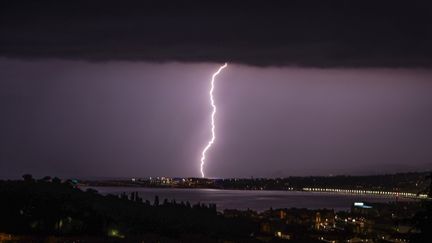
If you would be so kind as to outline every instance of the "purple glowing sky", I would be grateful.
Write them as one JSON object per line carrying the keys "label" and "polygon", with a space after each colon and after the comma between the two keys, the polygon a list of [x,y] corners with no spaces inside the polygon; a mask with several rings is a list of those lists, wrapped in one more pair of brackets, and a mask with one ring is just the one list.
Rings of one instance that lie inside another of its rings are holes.
{"label": "purple glowing sky", "polygon": [[[208,102],[209,78],[220,63],[184,64],[177,63],[153,64],[141,62],[114,62],[98,63],[53,60],[23,61],[2,58],[0,62],[0,106],[2,114],[0,124],[0,169],[2,177],[15,177],[23,174],[69,176],[200,176],[199,163],[202,147],[209,138],[209,116],[211,109]],[[419,69],[360,69],[260,68],[232,64],[219,75],[215,91],[218,114],[216,118],[218,137],[206,159],[206,174],[210,177],[230,177],[353,174],[424,170],[432,168],[432,71]]]}

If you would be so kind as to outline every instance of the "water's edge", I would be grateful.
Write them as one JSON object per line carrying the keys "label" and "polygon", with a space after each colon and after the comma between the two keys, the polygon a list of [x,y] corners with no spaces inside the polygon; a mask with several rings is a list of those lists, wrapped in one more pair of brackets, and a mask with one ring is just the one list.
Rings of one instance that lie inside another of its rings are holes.
{"label": "water's edge", "polygon": [[410,199],[372,195],[358,195],[334,193],[316,192],[288,191],[227,190],[217,189],[197,189],[163,188],[118,187],[82,187],[83,190],[90,188],[97,190],[101,195],[126,193],[137,192],[140,197],[153,203],[155,196],[158,196],[160,201],[167,199],[168,201],[175,200],[178,202],[184,201],[188,201],[192,204],[199,203],[203,203],[208,204],[212,203],[216,204],[218,210],[231,209],[263,211],[272,208],[298,208],[319,209],[323,208],[332,209],[336,211],[348,211],[354,202],[362,201],[375,203],[378,202],[389,202],[401,200],[406,201],[411,201]]}

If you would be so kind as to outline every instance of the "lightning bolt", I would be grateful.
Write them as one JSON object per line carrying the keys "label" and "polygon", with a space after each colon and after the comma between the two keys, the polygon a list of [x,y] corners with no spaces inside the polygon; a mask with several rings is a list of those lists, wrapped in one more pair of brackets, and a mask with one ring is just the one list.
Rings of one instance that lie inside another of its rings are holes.
{"label": "lightning bolt", "polygon": [[211,83],[211,87],[209,93],[210,101],[211,107],[212,105],[211,122],[211,134],[212,134],[211,138],[202,152],[200,169],[202,177],[204,178],[205,177],[204,170],[205,161],[206,157],[206,153],[210,148],[214,142],[216,137],[215,134],[215,119],[216,111],[217,109],[215,104],[213,95],[215,79],[218,74],[225,68],[226,68],[228,64],[226,63],[220,67],[219,68],[212,76]]}

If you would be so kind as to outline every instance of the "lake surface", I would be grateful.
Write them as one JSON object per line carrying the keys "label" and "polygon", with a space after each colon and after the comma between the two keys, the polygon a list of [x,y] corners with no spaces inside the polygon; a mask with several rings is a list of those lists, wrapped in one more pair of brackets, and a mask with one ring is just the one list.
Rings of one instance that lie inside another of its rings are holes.
{"label": "lake surface", "polygon": [[372,195],[352,195],[313,192],[283,191],[259,191],[237,190],[203,189],[155,188],[119,187],[91,187],[103,195],[110,194],[116,194],[138,192],[140,197],[153,203],[155,196],[159,196],[160,203],[165,199],[171,200],[174,199],[178,202],[183,201],[188,201],[192,204],[200,202],[207,204],[212,203],[216,204],[218,210],[229,209],[250,209],[258,211],[263,211],[271,208],[304,208],[315,209],[324,208],[335,209],[336,211],[349,210],[352,204],[357,201],[376,202],[387,202],[399,200],[411,200],[405,199]]}

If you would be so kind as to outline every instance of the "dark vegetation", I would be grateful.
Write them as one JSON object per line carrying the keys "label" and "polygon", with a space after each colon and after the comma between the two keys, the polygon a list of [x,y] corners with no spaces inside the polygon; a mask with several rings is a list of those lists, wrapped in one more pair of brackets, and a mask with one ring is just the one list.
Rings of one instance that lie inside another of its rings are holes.
{"label": "dark vegetation", "polygon": [[113,195],[102,196],[93,190],[82,191],[74,185],[73,181],[62,182],[57,178],[52,179],[48,177],[38,180],[33,179],[30,175],[25,175],[22,181],[0,181],[0,193],[2,200],[0,200],[0,232],[19,235],[39,235],[72,236],[77,235],[113,237],[122,238],[134,237],[149,234],[171,238],[181,238],[186,234],[201,238],[216,239],[221,236],[227,239],[236,239],[247,238],[251,232],[256,231],[258,226],[253,222],[241,219],[228,219],[217,213],[215,205],[205,205],[201,204],[191,205],[187,202],[161,201],[156,197],[154,202],[144,201],[135,193],[128,195],[124,194],[119,196]]}

